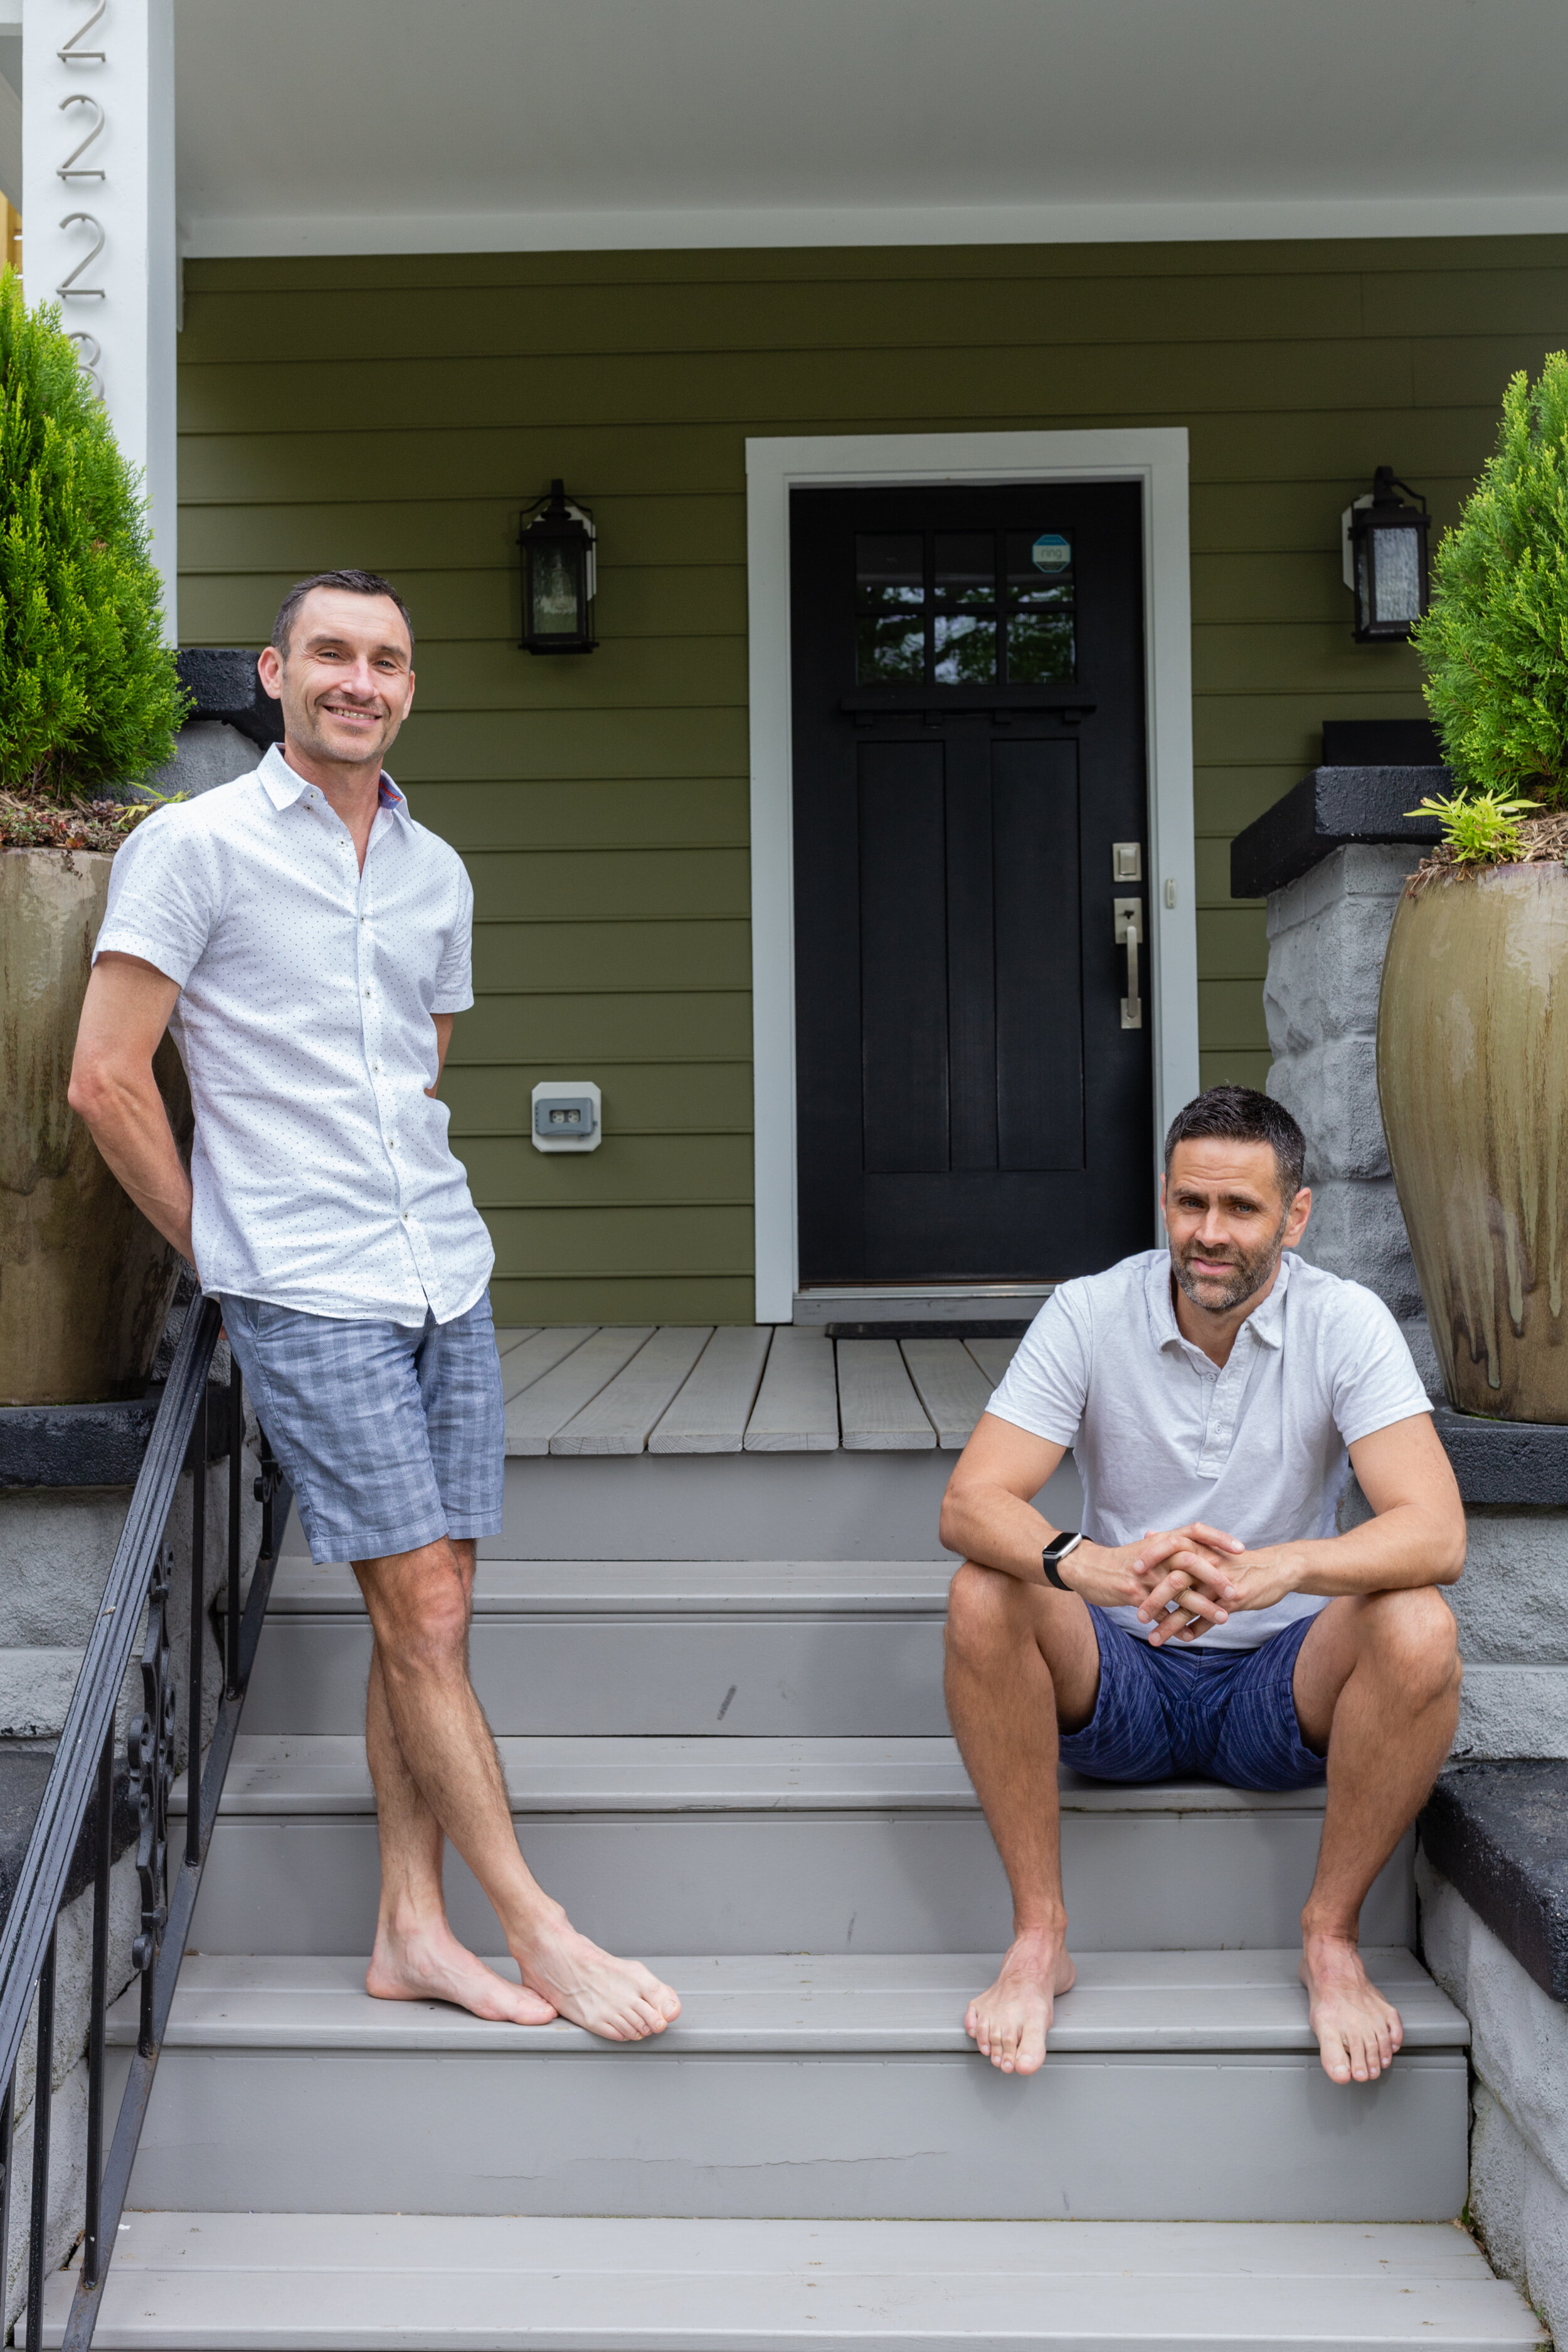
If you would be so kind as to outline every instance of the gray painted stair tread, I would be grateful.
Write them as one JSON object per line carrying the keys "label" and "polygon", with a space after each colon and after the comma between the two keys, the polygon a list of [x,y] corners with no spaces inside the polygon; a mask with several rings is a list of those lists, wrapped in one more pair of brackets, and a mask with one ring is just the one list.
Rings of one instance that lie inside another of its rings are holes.
{"label": "gray painted stair tread", "polygon": [[510,1456],[540,1456],[548,1454],[551,1439],[608,1384],[652,1335],[655,1327],[605,1327],[595,1331],[506,1406],[506,1451]]}
{"label": "gray painted stair tread", "polygon": [[839,1444],[838,1398],[832,1342],[818,1333],[783,1325],[777,1328],[743,1442],[746,1452],[816,1452],[837,1450]]}
{"label": "gray painted stair tread", "polygon": [[843,1339],[837,1344],[840,1420],[843,1445],[849,1451],[921,1451],[934,1448],[937,1435],[920,1402],[896,1340]]}
{"label": "gray painted stair tread", "polygon": [[548,1327],[530,1335],[501,1357],[502,1395],[508,1406],[519,1396],[593,1338],[598,1327]]}
{"label": "gray painted stair tread", "polygon": [[[475,1616],[701,1613],[733,1617],[763,1613],[943,1615],[952,1561],[513,1561],[480,1559],[475,1580]],[[301,1557],[280,1562],[270,1595],[269,1616],[364,1617],[363,1602],[351,1569],[341,1565],[316,1567]]]}
{"label": "gray painted stair tread", "polygon": [[970,1338],[964,1344],[993,1390],[998,1385],[1011,1360],[1019,1342],[1013,1339]]}
{"label": "gray painted stair tread", "polygon": [[656,1454],[740,1453],[773,1338],[771,1326],[718,1328],[688,1379],[650,1435],[647,1451]]}
{"label": "gray painted stair tread", "polygon": [[969,1349],[959,1339],[910,1339],[900,1343],[904,1360],[924,1410],[936,1429],[938,1445],[945,1450],[962,1450],[986,1406],[995,1383],[984,1378]]}
{"label": "gray painted stair tread", "polygon": [[[1287,2342],[1299,2352],[1362,2352],[1421,2345],[1483,2352],[1542,2346],[1544,2331],[1513,2286],[1494,2277],[1475,2242],[1452,2224],[1258,2224],[1081,2222],[733,2221],[132,2211],[119,2236],[95,2338],[102,2352],[201,2352],[263,2347],[287,2352],[418,2352],[434,2346],[518,2352],[570,2344],[628,2352],[796,2352],[808,2346],[965,2352],[1006,2343],[1054,2352],[1190,2352],[1224,2342],[1240,2352]],[[58,2346],[75,2277],[56,2273],[47,2284],[43,2341]]]}
{"label": "gray painted stair tread", "polygon": [[[748,2053],[970,2052],[962,2020],[968,2000],[995,1975],[996,1955],[652,1956],[649,1964],[681,1994],[683,2016],[647,2049]],[[180,1974],[164,2048],[522,2052],[634,2056],[564,2021],[532,2029],[483,2022],[443,2002],[386,2003],[365,1993],[361,1958],[192,1955]],[[1090,2053],[1311,2051],[1315,2046],[1297,1972],[1298,1949],[1247,1952],[1084,1953],[1076,1987],[1058,2001],[1049,2048]],[[1401,2011],[1407,2051],[1468,2047],[1468,2023],[1407,1950],[1367,1948],[1368,1971]],[[121,2047],[137,2041],[140,1994],[133,1987],[110,2012],[110,2041]],[[500,1959],[490,1964],[515,1980],[515,1964]]]}
{"label": "gray painted stair tread", "polygon": [[[497,1742],[514,1810],[528,1814],[580,1811],[622,1812],[872,1811],[975,1811],[978,1803],[952,1741],[939,1738],[510,1738]],[[224,1815],[358,1814],[373,1810],[363,1738],[349,1735],[242,1735],[237,1738],[222,1800]],[[1062,1777],[1064,1811],[1079,1813],[1238,1813],[1320,1811],[1322,1788],[1264,1794],[1198,1781],[1146,1785],[1094,1783],[1067,1772]],[[183,1777],[172,1801],[178,1811],[185,1801]]]}
{"label": "gray painted stair tread", "polygon": [[551,1454],[567,1455],[612,1455],[641,1454],[653,1428],[681,1387],[712,1334],[712,1327],[659,1326],[620,1371],[549,1441]]}

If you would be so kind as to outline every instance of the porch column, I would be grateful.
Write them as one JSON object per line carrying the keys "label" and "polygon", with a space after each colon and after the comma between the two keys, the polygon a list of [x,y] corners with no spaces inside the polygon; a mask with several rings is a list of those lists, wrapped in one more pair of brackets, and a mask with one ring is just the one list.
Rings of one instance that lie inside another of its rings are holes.
{"label": "porch column", "polygon": [[177,526],[175,372],[178,275],[174,204],[174,0],[22,0],[24,54],[23,260],[27,299],[58,301],[65,325],[97,377],[123,454],[143,475],[151,503],[153,553],[163,578],[166,635],[176,640]]}

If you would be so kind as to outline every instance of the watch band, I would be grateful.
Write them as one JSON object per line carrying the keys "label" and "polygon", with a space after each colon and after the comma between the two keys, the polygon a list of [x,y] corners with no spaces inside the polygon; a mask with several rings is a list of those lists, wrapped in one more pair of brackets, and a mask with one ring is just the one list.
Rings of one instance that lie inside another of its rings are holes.
{"label": "watch band", "polygon": [[1045,1577],[1053,1587],[1065,1592],[1071,1591],[1059,1573],[1060,1565],[1083,1542],[1082,1533],[1076,1531],[1062,1531],[1042,1551],[1042,1562]]}

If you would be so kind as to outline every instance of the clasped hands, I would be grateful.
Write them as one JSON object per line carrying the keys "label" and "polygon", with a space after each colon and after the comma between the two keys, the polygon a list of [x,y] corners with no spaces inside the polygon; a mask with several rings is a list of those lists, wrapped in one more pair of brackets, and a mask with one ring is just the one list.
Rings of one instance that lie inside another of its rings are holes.
{"label": "clasped hands", "polygon": [[1292,1546],[1272,1546],[1249,1551],[1237,1538],[1199,1522],[1171,1531],[1148,1531],[1140,1542],[1113,1548],[1084,1541],[1065,1563],[1065,1581],[1087,1601],[1100,1607],[1135,1606],[1142,1621],[1152,1625],[1151,1646],[1160,1646],[1173,1639],[1188,1642],[1237,1612],[1268,1608],[1298,1587],[1302,1566]]}

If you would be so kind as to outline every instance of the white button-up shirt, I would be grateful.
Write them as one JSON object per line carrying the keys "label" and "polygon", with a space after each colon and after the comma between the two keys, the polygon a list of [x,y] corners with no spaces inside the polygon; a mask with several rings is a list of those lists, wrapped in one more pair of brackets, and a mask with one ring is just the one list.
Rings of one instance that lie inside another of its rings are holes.
{"label": "white button-up shirt", "polygon": [[457,853],[413,819],[399,791],[385,775],[362,872],[349,832],[319,789],[299,777],[274,746],[253,773],[145,818],[115,856],[97,953],[121,951],[150,961],[182,989],[170,1027],[189,1076],[195,1109],[194,1245],[202,1286],[337,1319],[451,1320],[479,1300],[494,1263],[490,1242],[448,1141],[448,1109],[426,1092],[438,1075],[434,1016],[469,1007],[473,887]]}
{"label": "white button-up shirt", "polygon": [[[988,1406],[993,1414],[1073,1451],[1085,1490],[1084,1533],[1110,1548],[1136,1541],[1146,1533],[1203,1521],[1252,1548],[1335,1534],[1338,1502],[1349,1475],[1348,1447],[1385,1426],[1432,1409],[1395,1319],[1373,1292],[1286,1253],[1269,1295],[1242,1325],[1223,1368],[1182,1335],[1173,1312],[1170,1253],[1163,1248],[1131,1257],[1100,1275],[1062,1284],[1035,1319]],[[1323,1597],[1297,1593],[1267,1610],[1237,1612],[1196,1641],[1215,1648],[1249,1648],[1327,1604]],[[1131,1605],[1108,1612],[1131,1633],[1149,1635]]]}

